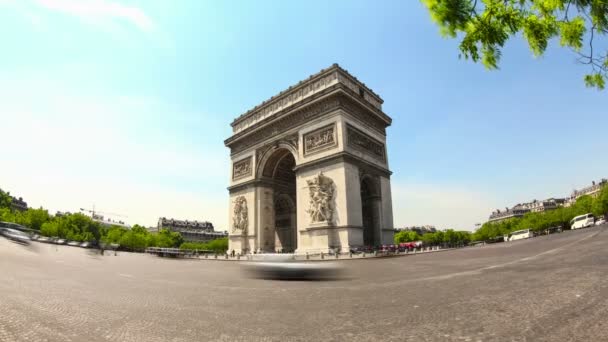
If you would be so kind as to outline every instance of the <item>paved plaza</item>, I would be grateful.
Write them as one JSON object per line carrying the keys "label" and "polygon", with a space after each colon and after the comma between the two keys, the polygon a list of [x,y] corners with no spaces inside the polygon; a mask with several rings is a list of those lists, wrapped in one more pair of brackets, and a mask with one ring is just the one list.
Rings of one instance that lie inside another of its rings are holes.
{"label": "paved plaza", "polygon": [[242,263],[208,260],[186,260],[166,259],[140,254],[122,253],[99,256],[82,249],[34,243],[33,247],[24,247],[0,238],[0,341],[415,341],[608,341],[608,234],[606,226],[513,242],[435,253],[379,259],[340,261],[345,269],[345,279],[333,281],[273,281],[247,278],[242,271]]}

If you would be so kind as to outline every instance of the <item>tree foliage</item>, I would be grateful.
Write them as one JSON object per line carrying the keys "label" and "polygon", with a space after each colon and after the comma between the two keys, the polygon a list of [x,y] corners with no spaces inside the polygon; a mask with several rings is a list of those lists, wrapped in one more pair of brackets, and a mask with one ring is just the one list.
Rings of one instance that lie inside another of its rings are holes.
{"label": "tree foliage", "polygon": [[427,233],[420,235],[413,231],[401,231],[395,234],[394,239],[395,243],[400,243],[420,241],[427,245],[442,245],[449,246],[464,245],[471,241],[471,232],[465,231],[456,231],[452,229],[448,229],[445,231],[437,231],[433,233]]}
{"label": "tree foliage", "polygon": [[572,219],[576,216],[588,213],[592,213],[597,216],[608,214],[608,186],[604,186],[597,197],[593,198],[589,196],[581,196],[571,207],[561,207],[553,210],[542,212],[532,212],[526,213],[522,218],[514,218],[494,223],[488,222],[483,225],[472,236],[473,240],[478,241],[485,241],[506,235],[516,230],[529,229],[538,232],[549,228],[556,227],[568,228]]}
{"label": "tree foliage", "polygon": [[195,250],[199,250],[212,251],[218,253],[225,253],[228,249],[228,238],[219,238],[221,239],[216,239],[206,242],[185,242],[181,244],[180,249]]}
{"label": "tree foliage", "polygon": [[511,38],[520,34],[527,40],[530,49],[535,56],[541,56],[553,38],[559,38],[559,45],[570,49],[577,55],[579,62],[588,66],[590,70],[584,79],[586,86],[604,89],[608,76],[608,50],[605,39],[608,32],[608,1],[604,0],[421,0],[430,12],[432,18],[439,26],[442,34],[453,38],[462,37],[460,44],[460,55],[475,62],[481,61],[487,69],[498,69],[503,46]]}
{"label": "tree foliage", "polygon": [[11,208],[12,198],[9,192],[6,192],[1,189],[0,190],[0,209],[9,209]]}
{"label": "tree foliage", "polygon": [[394,235],[394,239],[395,243],[401,243],[419,241],[421,237],[419,237],[421,236],[414,231],[412,231],[403,230],[398,232]]}

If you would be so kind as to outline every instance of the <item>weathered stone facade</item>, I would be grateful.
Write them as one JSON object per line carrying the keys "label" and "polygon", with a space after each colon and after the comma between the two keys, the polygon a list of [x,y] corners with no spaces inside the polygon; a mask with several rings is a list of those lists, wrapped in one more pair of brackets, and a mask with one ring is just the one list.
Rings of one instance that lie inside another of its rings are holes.
{"label": "weathered stone facade", "polygon": [[231,149],[230,218],[232,224],[229,249],[238,252],[325,252],[331,249],[345,251],[356,246],[392,243],[394,233],[389,169],[386,153],[386,130],[392,119],[382,112],[382,99],[370,89],[336,64],[290,88],[237,118],[232,124],[234,134],[224,142]]}

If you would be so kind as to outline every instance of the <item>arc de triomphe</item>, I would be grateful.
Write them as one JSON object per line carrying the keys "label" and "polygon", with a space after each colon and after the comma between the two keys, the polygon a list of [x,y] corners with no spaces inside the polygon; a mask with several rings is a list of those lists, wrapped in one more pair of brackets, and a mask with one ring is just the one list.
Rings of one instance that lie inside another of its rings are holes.
{"label": "arc de triomphe", "polygon": [[350,247],[392,244],[394,235],[390,179],[386,149],[386,129],[393,120],[382,111],[383,99],[335,63],[330,67],[289,88],[235,119],[232,123],[233,135],[224,142],[231,151],[231,160],[229,249],[239,253],[254,252],[326,252],[331,249],[347,252]]}

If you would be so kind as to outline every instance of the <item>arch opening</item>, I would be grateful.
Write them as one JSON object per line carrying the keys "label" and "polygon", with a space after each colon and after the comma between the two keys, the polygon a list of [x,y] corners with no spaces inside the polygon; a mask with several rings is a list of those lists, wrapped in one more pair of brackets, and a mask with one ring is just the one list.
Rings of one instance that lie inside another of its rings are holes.
{"label": "arch opening", "polygon": [[361,201],[362,207],[361,211],[362,215],[363,235],[363,242],[364,246],[377,246],[379,243],[379,220],[380,216],[378,211],[381,199],[379,194],[379,190],[377,185],[371,177],[362,177],[360,186],[361,192]]}
{"label": "arch opening", "polygon": [[264,248],[267,252],[290,253],[294,252],[297,248],[297,238],[296,175],[294,169],[296,165],[295,158],[291,151],[285,148],[280,148],[272,152],[267,160],[262,170],[262,177],[270,182],[273,194],[273,208],[272,212],[274,225],[267,236]]}

